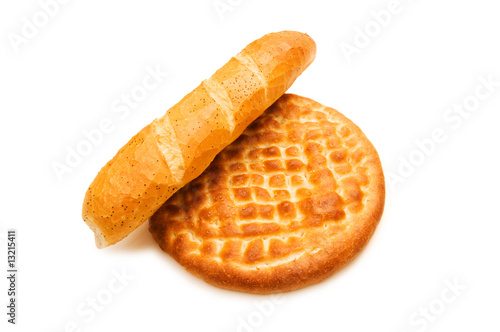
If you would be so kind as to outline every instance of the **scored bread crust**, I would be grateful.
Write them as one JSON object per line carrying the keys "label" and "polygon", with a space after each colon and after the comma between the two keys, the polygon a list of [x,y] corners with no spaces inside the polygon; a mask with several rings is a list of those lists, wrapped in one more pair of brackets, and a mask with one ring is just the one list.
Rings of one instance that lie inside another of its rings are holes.
{"label": "scored bread crust", "polygon": [[266,35],[250,44],[221,68],[209,79],[202,82],[199,86],[166,112],[164,116],[155,120],[134,136],[100,171],[86,192],[82,212],[83,219],[94,232],[97,247],[102,248],[116,243],[124,238],[152,215],[174,192],[199,175],[222,149],[237,138],[250,123],[283,94],[314,59],[316,50],[315,42],[306,34],[293,31],[283,31]]}
{"label": "scored bread crust", "polygon": [[240,291],[262,294],[294,290],[323,280],[350,262],[365,246],[371,237],[382,215],[385,197],[385,188],[383,170],[375,148],[356,125],[336,110],[324,106],[308,98],[286,94],[250,125],[238,139],[223,150],[200,176],[173,195],[150,219],[150,231],[160,246],[191,273],[218,287]]}

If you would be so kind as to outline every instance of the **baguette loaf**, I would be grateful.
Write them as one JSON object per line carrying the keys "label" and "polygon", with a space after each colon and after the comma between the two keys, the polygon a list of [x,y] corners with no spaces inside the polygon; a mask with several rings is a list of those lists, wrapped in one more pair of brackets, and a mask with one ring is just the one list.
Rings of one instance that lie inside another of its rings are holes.
{"label": "baguette loaf", "polygon": [[156,119],[133,137],[100,171],[86,192],[82,213],[83,219],[94,232],[97,248],[103,248],[116,243],[124,238],[146,220],[171,196],[179,189],[202,173],[219,152],[238,137],[245,128],[281,96],[314,59],[316,50],[315,43],[308,35],[291,30],[266,35],[250,44],[221,68],[209,79],[202,82],[199,86],[166,112],[163,117]]}

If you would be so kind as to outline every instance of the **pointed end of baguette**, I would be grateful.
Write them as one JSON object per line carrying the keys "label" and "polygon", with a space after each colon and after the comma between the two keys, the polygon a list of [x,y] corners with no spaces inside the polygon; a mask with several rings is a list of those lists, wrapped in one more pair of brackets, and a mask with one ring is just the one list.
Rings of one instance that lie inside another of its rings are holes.
{"label": "pointed end of baguette", "polygon": [[95,243],[97,248],[100,249],[105,248],[111,244],[107,241],[97,225],[89,207],[96,203],[92,200],[92,184],[87,191],[84,200],[82,210],[82,218],[89,228],[94,232],[95,238]]}
{"label": "pointed end of baguette", "polygon": [[101,233],[96,229],[95,231],[94,229],[95,238],[95,242],[96,246],[98,249],[102,249],[110,245],[106,242],[106,241]]}
{"label": "pointed end of baguette", "polygon": [[106,240],[104,236],[93,221],[87,215],[86,219],[84,215],[84,218],[83,218],[85,222],[94,233],[95,239],[95,243],[97,248],[100,249],[104,248],[110,245]]}

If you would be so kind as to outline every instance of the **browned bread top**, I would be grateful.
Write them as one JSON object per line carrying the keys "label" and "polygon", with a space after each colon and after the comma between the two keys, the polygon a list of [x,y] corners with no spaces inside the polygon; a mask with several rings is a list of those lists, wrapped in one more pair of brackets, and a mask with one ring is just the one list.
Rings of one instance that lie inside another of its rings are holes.
{"label": "browned bread top", "polygon": [[262,294],[292,290],[321,281],[342,267],[356,256],[371,237],[382,215],[385,195],[383,171],[376,150],[358,127],[339,112],[306,98],[293,95],[284,95],[260,117],[250,125],[238,139],[222,151],[204,173],[172,196],[150,220],[150,230],[159,245],[189,271],[217,287]]}
{"label": "browned bread top", "polygon": [[222,149],[237,138],[250,123],[283,94],[314,59],[316,48],[314,41],[306,34],[292,31],[269,34],[251,43],[210,78],[202,82],[197,88],[168,110],[164,116],[155,120],[136,135],[103,167],[87,190],[83,205],[82,217],[95,234],[96,245],[101,248],[111,245],[123,239],[152,215],[174,192],[199,175]]}

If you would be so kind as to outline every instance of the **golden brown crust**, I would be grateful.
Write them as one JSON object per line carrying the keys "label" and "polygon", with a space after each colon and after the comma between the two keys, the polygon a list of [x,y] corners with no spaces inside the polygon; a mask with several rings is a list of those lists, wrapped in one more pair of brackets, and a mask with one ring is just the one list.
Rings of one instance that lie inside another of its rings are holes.
{"label": "golden brown crust", "polygon": [[161,247],[189,271],[218,287],[260,294],[288,291],[316,283],[326,278],[352,260],[363,248],[371,237],[382,215],[385,196],[384,175],[376,150],[358,127],[336,110],[325,107],[315,101],[294,95],[284,95],[245,130],[239,138],[220,153],[204,173],[172,196],[150,219],[150,231]]}
{"label": "golden brown crust", "polygon": [[101,248],[114,244],[124,238],[147,219],[178,189],[199,175],[222,149],[237,138],[250,123],[283,94],[315,58],[315,42],[307,34],[291,31],[284,31],[266,35],[250,44],[235,57],[175,105],[162,117],[154,121],[133,137],[99,173],[88,189],[84,200],[82,215],[84,220],[95,233],[96,245]]}

